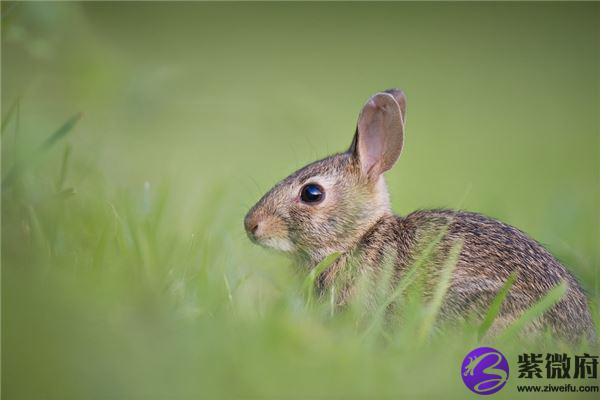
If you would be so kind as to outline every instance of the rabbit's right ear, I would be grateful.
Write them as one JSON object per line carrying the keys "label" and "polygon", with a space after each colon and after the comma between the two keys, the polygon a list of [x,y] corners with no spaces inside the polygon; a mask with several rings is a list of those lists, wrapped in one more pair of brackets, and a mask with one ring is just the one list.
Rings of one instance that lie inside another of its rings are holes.
{"label": "rabbit's right ear", "polygon": [[378,93],[371,97],[364,106],[360,114],[354,139],[349,151],[359,163],[363,174],[371,179],[376,179],[381,174],[391,168],[398,158],[403,147],[405,99],[403,92],[398,90],[391,90]]}

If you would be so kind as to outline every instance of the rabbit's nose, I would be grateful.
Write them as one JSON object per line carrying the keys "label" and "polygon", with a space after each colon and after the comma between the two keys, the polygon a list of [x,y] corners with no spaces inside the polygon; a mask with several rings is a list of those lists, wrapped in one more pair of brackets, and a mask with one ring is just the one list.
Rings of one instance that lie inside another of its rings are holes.
{"label": "rabbit's nose", "polygon": [[258,229],[259,225],[258,221],[252,216],[248,215],[245,219],[244,221],[245,229],[248,235],[251,239],[255,239],[255,235]]}
{"label": "rabbit's nose", "polygon": [[258,223],[254,223],[253,225],[249,227],[249,231],[254,235],[256,232],[258,228]]}

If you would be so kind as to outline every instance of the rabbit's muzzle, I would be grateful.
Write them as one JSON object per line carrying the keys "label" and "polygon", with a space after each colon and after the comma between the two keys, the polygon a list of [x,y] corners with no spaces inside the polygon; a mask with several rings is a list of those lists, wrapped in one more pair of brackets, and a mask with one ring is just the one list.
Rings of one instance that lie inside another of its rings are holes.
{"label": "rabbit's muzzle", "polygon": [[256,242],[257,240],[257,232],[259,235],[259,222],[255,215],[251,213],[250,213],[245,217],[244,221],[244,225],[246,232],[248,236],[251,241]]}
{"label": "rabbit's muzzle", "polygon": [[295,247],[288,237],[288,231],[285,223],[279,216],[264,213],[258,210],[251,210],[246,216],[244,220],[244,226],[247,234],[251,241],[264,247],[286,252],[292,252]]}

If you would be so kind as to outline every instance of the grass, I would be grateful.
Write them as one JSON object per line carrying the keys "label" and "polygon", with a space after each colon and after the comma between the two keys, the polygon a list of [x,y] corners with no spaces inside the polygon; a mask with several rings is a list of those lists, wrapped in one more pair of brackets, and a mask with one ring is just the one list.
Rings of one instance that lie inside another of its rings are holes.
{"label": "grass", "polygon": [[[423,304],[419,295],[419,273],[444,233],[436,235],[401,281],[392,286],[389,268],[378,278],[375,299],[358,299],[346,312],[336,312],[336,291],[317,300],[311,288],[320,271],[336,259],[334,254],[309,274],[296,270],[287,259],[252,245],[243,234],[242,216],[270,185],[297,167],[349,144],[360,103],[374,90],[402,83],[410,98],[406,148],[397,167],[387,175],[394,209],[403,215],[417,208],[456,204],[495,216],[531,233],[572,269],[587,290],[598,325],[598,207],[597,96],[589,87],[597,72],[596,24],[591,23],[597,6],[521,7],[519,13],[506,7],[439,6],[422,9],[415,5],[383,5],[367,9],[359,5],[254,5],[262,9],[222,5],[123,5],[118,13],[101,3],[87,5],[58,3],[14,5],[3,22],[2,101],[10,106],[2,112],[2,394],[9,399],[360,398],[465,398],[471,394],[459,378],[463,356],[481,344],[496,346],[509,360],[512,377],[496,398],[537,397],[516,392],[517,379],[516,360],[522,352],[584,352],[544,336],[533,343],[517,336],[520,329],[559,299],[565,286],[558,286],[496,340],[484,338],[515,278],[506,281],[481,324],[470,321],[440,331],[434,324],[455,260],[450,256],[430,303]],[[401,310],[401,318],[388,317],[389,308]],[[554,101],[557,87],[562,101]]]}
{"label": "grass", "polygon": [[498,315],[500,311],[502,304],[508,293],[518,276],[518,271],[514,271],[505,282],[496,295],[493,300],[489,307],[488,311],[483,321],[480,326],[478,333],[478,338],[481,340],[485,335]]}
{"label": "grass", "polygon": [[[345,312],[334,312],[334,292],[320,301],[314,297],[314,279],[340,256],[334,253],[304,277],[288,268],[245,261],[236,255],[238,245],[219,225],[215,190],[204,206],[193,235],[184,235],[163,219],[174,210],[167,187],[153,188],[147,184],[139,192],[116,194],[114,198],[98,190],[83,198],[74,189],[65,196],[64,183],[76,173],[69,169],[72,147],[64,145],[62,157],[58,140],[43,148],[60,161],[53,185],[43,185],[45,171],[35,175],[24,168],[3,190],[4,227],[13,227],[19,233],[4,235],[4,257],[8,257],[12,268],[4,270],[4,280],[13,283],[4,289],[5,302],[14,305],[5,311],[4,341],[16,346],[5,350],[5,392],[26,399],[43,392],[50,398],[160,397],[185,398],[196,394],[212,398],[247,397],[381,397],[399,395],[427,396],[438,394],[447,389],[457,397],[467,395],[457,374],[462,356],[482,342],[483,334],[492,323],[515,276],[508,280],[491,306],[487,317],[480,326],[466,324],[443,334],[433,329],[460,247],[460,243],[451,251],[430,303],[406,304],[412,300],[404,295],[414,284],[446,230],[436,235],[397,285],[379,295],[373,312],[366,312],[359,299]],[[507,356],[535,349],[565,349],[565,345],[551,341],[525,343],[517,340],[516,333],[560,298],[566,287],[559,285],[504,332],[498,344]],[[408,385],[398,389],[397,384],[433,374],[442,377],[424,388]],[[402,310],[402,320],[387,320],[386,312],[392,304]],[[376,285],[389,288],[389,276],[383,273]],[[507,397],[514,395],[514,386],[502,392]],[[60,370],[48,381],[49,368]],[[37,384],[29,387],[23,379],[32,380]]]}

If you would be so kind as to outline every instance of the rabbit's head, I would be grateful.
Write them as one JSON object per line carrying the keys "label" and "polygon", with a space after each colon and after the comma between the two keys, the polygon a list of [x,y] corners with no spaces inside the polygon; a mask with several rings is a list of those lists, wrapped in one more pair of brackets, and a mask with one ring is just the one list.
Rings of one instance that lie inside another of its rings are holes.
{"label": "rabbit's head", "polygon": [[393,166],[399,156],[403,146],[405,109],[406,101],[403,92],[399,90],[388,90],[376,94],[367,101],[360,114],[353,142],[348,150],[309,164],[281,181],[261,198],[246,215],[244,223],[248,236],[252,241],[265,247],[285,252],[300,260],[313,263],[334,252],[345,252],[353,248],[363,235],[383,216],[390,213],[388,192],[382,174]]}

